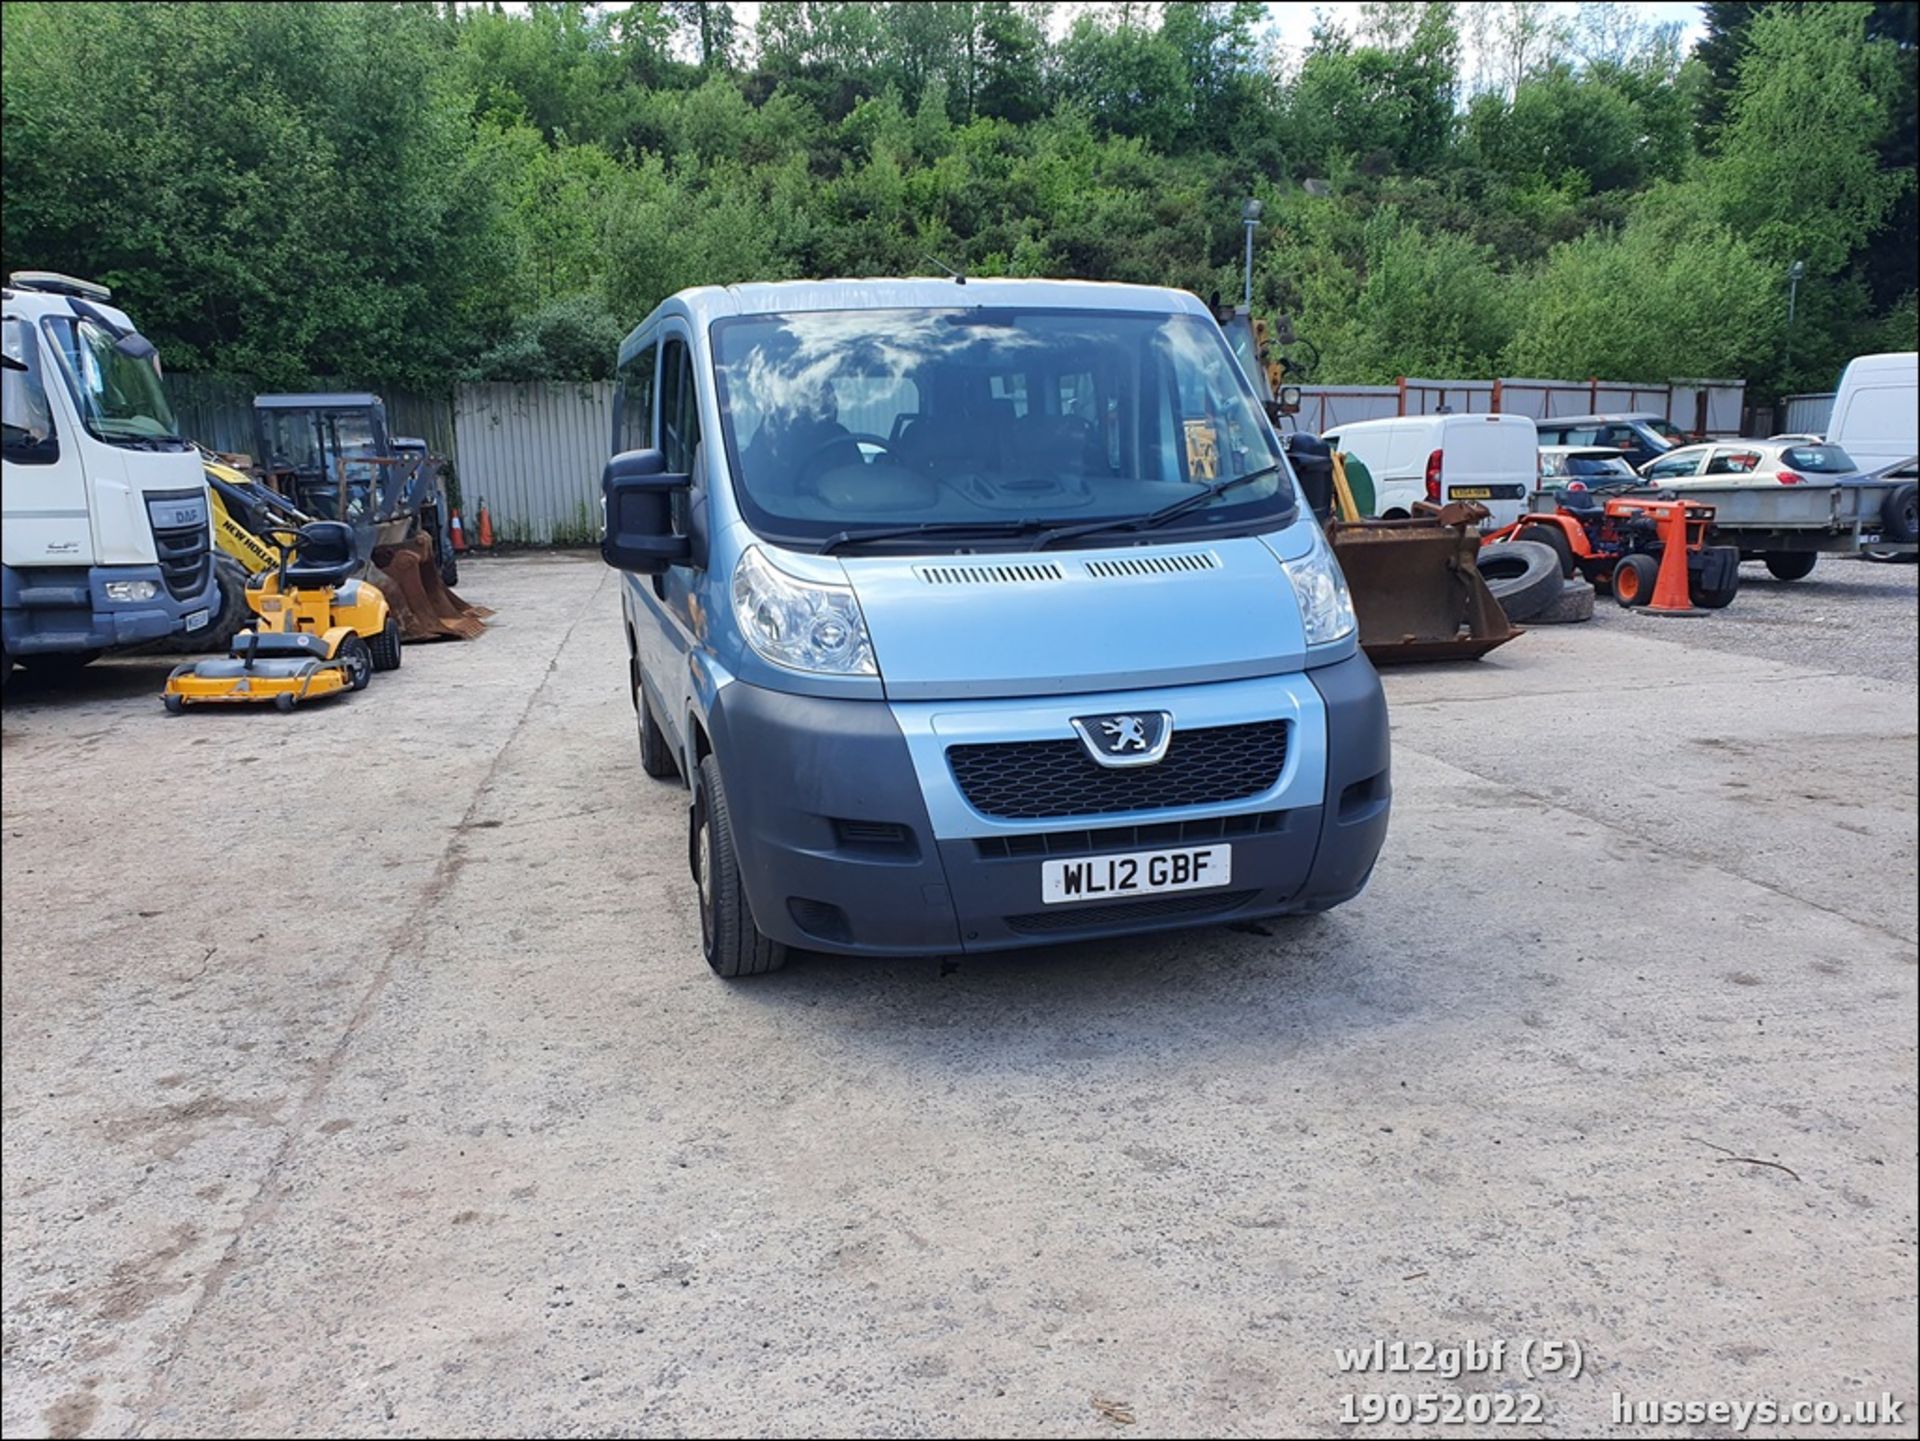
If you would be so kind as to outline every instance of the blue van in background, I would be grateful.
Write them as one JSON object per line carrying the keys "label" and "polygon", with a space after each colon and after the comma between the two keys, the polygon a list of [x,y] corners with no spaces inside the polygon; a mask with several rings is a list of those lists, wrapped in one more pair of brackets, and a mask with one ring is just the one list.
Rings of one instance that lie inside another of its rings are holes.
{"label": "blue van in background", "polygon": [[612,457],[603,476],[604,559],[618,569],[643,769],[690,786],[689,854],[708,964],[727,978],[775,970],[792,947],[848,954],[964,953],[1328,909],[1362,890],[1386,835],[1390,798],[1388,719],[1378,676],[1359,649],[1347,588],[1257,401],[1206,306],[1184,291],[1108,284],[1021,280],[862,280],[690,289],[666,300],[621,345]]}

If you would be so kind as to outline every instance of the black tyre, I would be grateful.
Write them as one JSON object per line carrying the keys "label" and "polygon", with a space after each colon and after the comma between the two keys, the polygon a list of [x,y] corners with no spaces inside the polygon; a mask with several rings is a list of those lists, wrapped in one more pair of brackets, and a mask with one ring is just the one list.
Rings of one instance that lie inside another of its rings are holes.
{"label": "black tyre", "polygon": [[169,715],[179,715],[185,710],[184,698],[177,694],[166,694],[162,696],[164,708]]}
{"label": "black tyre", "polygon": [[457,584],[459,576],[459,570],[457,558],[449,549],[441,561],[439,567],[439,571],[442,581],[447,587],[451,588]]}
{"label": "black tyre", "polygon": [[381,632],[368,643],[373,669],[377,671],[391,671],[400,668],[402,661],[401,637],[397,623],[390,614]]}
{"label": "black tyre", "polygon": [[1659,562],[1654,556],[1642,553],[1623,556],[1614,569],[1612,580],[1612,588],[1615,600],[1623,608],[1636,608],[1645,606],[1651,601],[1659,573]]}
{"label": "black tyre", "polygon": [[675,756],[663,732],[656,722],[650,704],[642,691],[639,696],[638,724],[641,766],[646,775],[655,779],[679,779],[680,773]]}
{"label": "black tyre", "polygon": [[1920,560],[1920,554],[1912,550],[1903,551],[1881,548],[1869,548],[1861,552],[1862,559],[1879,563],[1905,563],[1910,564]]}
{"label": "black tyre", "polygon": [[276,710],[282,713],[289,713],[295,709],[296,699],[292,693],[282,693],[275,696],[273,702]]}
{"label": "black tyre", "polygon": [[1784,551],[1767,552],[1764,558],[1765,566],[1773,576],[1783,581],[1795,581],[1804,578],[1814,570],[1818,560],[1818,552]]}
{"label": "black tyre", "polygon": [[786,964],[787,947],[764,936],[755,924],[741,881],[726,799],[717,760],[709,754],[699,766],[691,816],[690,857],[699,894],[703,954],[712,970],[719,976],[730,979],[773,972]]}
{"label": "black tyre", "polygon": [[367,642],[357,634],[350,634],[341,641],[334,658],[344,666],[348,688],[353,691],[363,691],[369,683],[374,670],[373,656]]}
{"label": "black tyre", "polygon": [[1888,494],[1882,509],[1882,539],[1893,544],[1911,544],[1920,540],[1920,487],[1910,482],[1901,485]]}
{"label": "black tyre", "polygon": [[210,625],[198,631],[178,633],[152,645],[151,650],[157,653],[176,654],[226,653],[234,635],[253,618],[246,597],[248,573],[240,563],[229,556],[215,556],[214,567],[217,594]]}
{"label": "black tyre", "polygon": [[1565,580],[1559,554],[1548,546],[1528,541],[1515,540],[1483,547],[1475,559],[1476,566],[1510,621],[1522,623],[1557,602]]}
{"label": "black tyre", "polygon": [[1515,541],[1543,544],[1554,550],[1560,559],[1563,578],[1572,579],[1576,572],[1573,550],[1564,531],[1557,527],[1545,524],[1536,523],[1522,526],[1515,534]]}
{"label": "black tyre", "polygon": [[1690,583],[1689,593],[1691,604],[1700,609],[1715,610],[1725,608],[1736,598],[1739,590],[1738,574],[1736,570],[1732,583],[1724,587],[1712,588]]}

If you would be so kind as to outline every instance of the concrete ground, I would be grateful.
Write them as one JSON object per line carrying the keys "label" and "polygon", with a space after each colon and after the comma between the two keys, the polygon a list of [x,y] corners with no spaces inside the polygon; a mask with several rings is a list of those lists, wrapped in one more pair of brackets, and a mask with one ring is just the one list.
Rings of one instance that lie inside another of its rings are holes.
{"label": "concrete ground", "polygon": [[[1727,1426],[1618,1425],[1612,1402],[1898,1399],[1916,1434],[1916,753],[1913,568],[1858,566],[1819,578],[1830,637],[1728,645],[1761,609],[1684,622],[1622,616],[1526,637],[1479,664],[1393,674],[1397,796],[1393,831],[1371,890],[1323,918],[941,964],[804,959],[760,982],[722,984],[700,963],[680,792],[639,775],[611,573],[575,555],[474,562],[462,592],[501,613],[477,644],[408,648],[404,669],[328,711],[161,714],[162,661],[113,661],[57,687],[18,676],[4,711],[4,1429],[7,1434],[1340,1434],[1344,1395],[1542,1398],[1539,1424],[1446,1426],[1453,1434],[1727,1433]],[[1373,1342],[1507,1342],[1502,1369],[1460,1376],[1340,1372],[1334,1349]],[[1578,1343],[1581,1374],[1525,1377],[1523,1341]],[[1850,658],[1854,639],[1905,634],[1905,672]]]}

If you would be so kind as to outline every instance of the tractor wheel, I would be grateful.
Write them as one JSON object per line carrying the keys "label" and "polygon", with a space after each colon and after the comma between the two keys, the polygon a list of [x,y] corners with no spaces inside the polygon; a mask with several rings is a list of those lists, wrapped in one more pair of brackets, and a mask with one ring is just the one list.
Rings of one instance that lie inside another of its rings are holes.
{"label": "tractor wheel", "polygon": [[379,671],[397,670],[402,663],[400,630],[396,622],[390,614],[381,632],[368,643],[373,669]]}
{"label": "tractor wheel", "polygon": [[1641,552],[1622,557],[1615,568],[1612,579],[1612,590],[1617,603],[1624,608],[1638,608],[1647,605],[1651,600],[1659,573],[1659,561],[1653,556]]}
{"label": "tractor wheel", "polygon": [[1515,540],[1546,545],[1556,553],[1560,560],[1563,578],[1570,579],[1575,576],[1576,570],[1572,547],[1564,531],[1556,526],[1539,523],[1522,525],[1515,535]]}
{"label": "tractor wheel", "polygon": [[149,648],[153,653],[172,654],[224,654],[230,646],[235,633],[251,619],[252,613],[246,599],[248,573],[237,561],[227,555],[217,555],[214,561],[217,600],[210,624],[199,631],[180,632],[152,644]]}
{"label": "tractor wheel", "polygon": [[334,658],[344,666],[348,688],[353,691],[364,690],[371,679],[374,668],[373,656],[367,642],[357,634],[350,634],[343,638]]}
{"label": "tractor wheel", "polygon": [[1523,623],[1556,602],[1564,584],[1559,555],[1547,546],[1519,539],[1481,548],[1474,563],[1510,622]]}
{"label": "tractor wheel", "polygon": [[1818,559],[1818,553],[1809,551],[1774,551],[1766,553],[1764,558],[1767,569],[1776,578],[1783,581],[1796,581],[1804,578],[1814,570]]}

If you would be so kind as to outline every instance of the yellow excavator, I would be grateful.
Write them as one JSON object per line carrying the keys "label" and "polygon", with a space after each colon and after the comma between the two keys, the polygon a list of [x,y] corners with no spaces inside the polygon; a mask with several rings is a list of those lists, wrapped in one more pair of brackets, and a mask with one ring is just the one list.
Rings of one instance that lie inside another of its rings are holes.
{"label": "yellow excavator", "polygon": [[[280,570],[283,550],[274,536],[297,530],[314,519],[278,492],[259,481],[221,454],[201,446],[203,471],[208,486],[220,606],[213,625],[177,647],[198,651],[227,649],[236,633],[253,619],[246,592],[263,575]],[[441,579],[444,571],[429,540],[417,536],[413,541],[377,548],[360,571],[389,598],[403,639],[470,638],[482,631],[488,611],[461,601]]]}
{"label": "yellow excavator", "polygon": [[1236,357],[1286,446],[1291,464],[1345,574],[1359,623],[1361,646],[1376,665],[1476,658],[1523,633],[1509,621],[1478,569],[1479,525],[1488,512],[1474,502],[1454,502],[1443,507],[1419,503],[1410,519],[1370,519],[1371,484],[1362,467],[1297,427],[1299,367],[1288,364],[1284,350],[1296,343],[1284,319],[1274,329],[1242,307],[1226,310],[1215,304],[1216,315]]}

